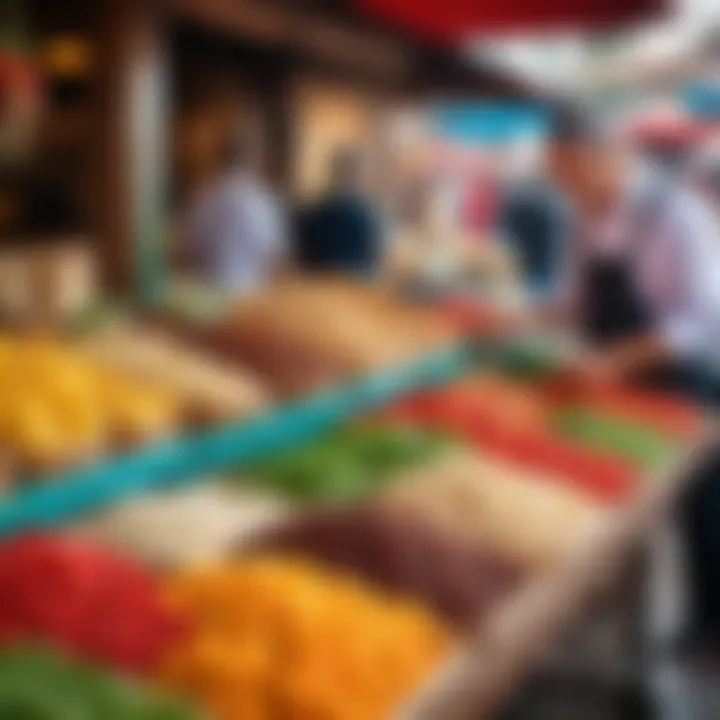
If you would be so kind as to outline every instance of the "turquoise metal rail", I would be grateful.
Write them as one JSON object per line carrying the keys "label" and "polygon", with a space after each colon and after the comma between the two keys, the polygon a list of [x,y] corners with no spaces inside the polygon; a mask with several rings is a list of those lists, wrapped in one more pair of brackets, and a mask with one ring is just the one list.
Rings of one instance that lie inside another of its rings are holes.
{"label": "turquoise metal rail", "polygon": [[200,434],[185,436],[144,448],[130,454],[102,461],[15,491],[0,501],[0,536],[40,527],[59,524],[75,516],[127,497],[174,483],[192,480],[208,473],[253,462],[272,452],[313,437],[361,413],[420,387],[438,383],[456,376],[467,370],[473,362],[473,352],[465,346],[458,346],[422,360],[413,365],[394,369],[373,375],[348,385],[277,409],[267,414],[239,423],[231,424]]}

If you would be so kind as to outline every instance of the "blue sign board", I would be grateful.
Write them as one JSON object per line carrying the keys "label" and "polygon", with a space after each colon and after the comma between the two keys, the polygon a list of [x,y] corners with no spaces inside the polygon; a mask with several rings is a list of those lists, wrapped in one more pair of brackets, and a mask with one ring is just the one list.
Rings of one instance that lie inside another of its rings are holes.
{"label": "blue sign board", "polygon": [[435,108],[432,112],[432,120],[437,134],[451,141],[463,144],[504,144],[520,137],[537,136],[544,134],[547,123],[547,113],[541,107],[530,104],[488,102],[446,105]]}

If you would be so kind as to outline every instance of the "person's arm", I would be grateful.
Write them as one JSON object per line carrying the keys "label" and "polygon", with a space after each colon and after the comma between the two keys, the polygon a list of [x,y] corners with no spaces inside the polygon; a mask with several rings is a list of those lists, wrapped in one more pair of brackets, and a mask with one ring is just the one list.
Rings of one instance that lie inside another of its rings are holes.
{"label": "person's arm", "polygon": [[672,358],[672,354],[660,335],[653,333],[622,342],[606,350],[594,350],[580,356],[576,361],[571,373],[585,385],[612,385],[630,381],[651,370],[663,367]]}

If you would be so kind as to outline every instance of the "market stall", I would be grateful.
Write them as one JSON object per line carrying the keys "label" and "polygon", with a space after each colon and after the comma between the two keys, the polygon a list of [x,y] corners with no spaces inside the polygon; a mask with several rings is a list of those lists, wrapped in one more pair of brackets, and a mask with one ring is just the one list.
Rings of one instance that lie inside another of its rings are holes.
{"label": "market stall", "polygon": [[[181,103],[190,86],[213,87],[221,81],[238,96],[233,121],[251,124],[274,183],[291,199],[315,192],[324,180],[328,151],[345,142],[357,143],[360,149],[376,147],[384,116],[393,103],[424,101],[433,94],[526,97],[532,90],[496,69],[468,68],[453,49],[433,47],[410,33],[392,30],[341,3],[333,3],[319,11],[313,2],[291,3],[245,2],[242,11],[224,2],[203,3],[169,0],[152,8],[143,3],[129,3],[98,17],[98,63],[107,86],[126,88],[124,92],[101,98],[98,125],[102,139],[99,155],[104,169],[98,213],[102,227],[101,267],[108,286],[152,302],[163,295],[172,279],[169,269],[176,245],[164,198],[184,186],[183,175],[171,175],[172,160],[168,141],[173,99]],[[181,107],[174,115],[180,125],[174,142],[189,137],[188,117]],[[335,108],[317,118],[318,101]],[[194,136],[207,135],[207,127]]]}
{"label": "market stall", "polygon": [[[6,496],[0,504],[0,531],[9,538],[0,546],[0,568],[11,581],[3,585],[5,662],[22,681],[17,698],[9,685],[0,690],[23,707],[52,700],[51,684],[43,695],[26,669],[37,664],[56,677],[80,677],[78,694],[97,672],[136,676],[142,702],[193,702],[200,711],[231,719],[281,706],[286,718],[303,717],[311,710],[335,715],[352,703],[378,719],[408,706],[409,717],[490,717],[597,592],[613,580],[619,560],[655,520],[687,473],[677,464],[702,442],[705,422],[700,412],[677,401],[622,389],[591,395],[555,381],[555,361],[538,347],[485,345],[471,350],[452,317],[434,307],[419,308],[372,288],[336,280],[293,282],[228,307],[211,320],[153,322],[143,330],[125,321],[61,343],[7,336],[3,359],[34,392],[12,409],[12,435],[2,436],[8,465]],[[117,630],[108,634],[81,609],[104,602]],[[217,611],[227,624],[221,640],[205,619]],[[55,648],[48,653],[21,645],[30,639]],[[112,596],[128,597],[131,588],[137,600],[114,608]],[[366,626],[374,631],[337,635],[341,628]],[[68,613],[53,614],[61,591]],[[79,664],[65,660],[57,649],[71,649]],[[384,669],[389,662],[397,669],[391,683]],[[13,615],[31,597],[29,614]],[[23,535],[52,524],[56,531]],[[339,332],[353,315],[352,332]]]}
{"label": "market stall", "polygon": [[[687,454],[697,459],[707,434],[706,419],[696,407],[620,387],[593,394],[557,381],[563,367],[559,343],[541,346],[497,342],[495,313],[465,300],[418,305],[385,289],[333,278],[285,281],[241,300],[223,297],[206,305],[166,294],[152,314],[124,308],[47,337],[6,330],[0,342],[4,405],[0,425],[3,490],[0,512],[0,709],[55,718],[79,712],[90,718],[160,716],[170,719],[331,718],[436,718],[492,717],[595,595],[614,580],[619,562],[654,522],[688,475]],[[165,275],[158,190],[163,176],[161,97],[166,84],[161,8],[132,1],[105,17],[107,73],[123,91],[103,97],[104,160],[118,172],[104,175],[105,219],[111,226],[103,261],[122,287],[133,275],[144,299],[158,300]],[[271,55],[296,58],[299,50],[337,57],[368,74],[384,74],[389,62],[403,75],[404,60],[380,41],[370,57],[346,39],[350,14],[333,30],[308,12],[268,3],[242,14],[226,2],[168,2],[169,11],[233,35],[269,41]],[[357,138],[374,124],[359,92],[343,94],[329,134]],[[433,77],[449,78],[447,54],[423,47],[406,88],[430,91],[420,68],[433,64]],[[297,91],[312,131],[329,88],[316,77]],[[313,158],[300,158],[298,176],[310,187],[319,182]],[[452,76],[456,89],[480,81],[466,70]],[[322,154],[321,141],[309,131],[308,152]],[[134,108],[127,125],[116,122],[128,105]]]}

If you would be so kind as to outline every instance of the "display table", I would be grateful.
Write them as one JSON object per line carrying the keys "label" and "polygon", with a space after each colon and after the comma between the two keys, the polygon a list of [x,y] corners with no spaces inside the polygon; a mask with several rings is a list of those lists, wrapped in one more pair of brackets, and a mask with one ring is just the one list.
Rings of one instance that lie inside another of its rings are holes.
{"label": "display table", "polygon": [[435,720],[446,717],[461,720],[493,717],[511,693],[542,660],[547,650],[580,615],[597,594],[616,580],[622,561],[639,541],[649,536],[659,524],[711,444],[717,437],[717,428],[713,425],[700,440],[659,477],[651,482],[634,503],[612,514],[566,563],[555,572],[545,575],[513,601],[502,607],[494,619],[454,656],[438,677],[406,707],[401,717],[411,720]]}
{"label": "display table", "polygon": [[458,345],[421,359],[414,364],[393,368],[279,407],[253,418],[223,425],[208,431],[184,435],[116,457],[110,457],[56,477],[41,478],[42,482],[17,490],[0,501],[0,537],[48,525],[55,525],[122,499],[185,480],[194,481],[209,473],[246,464],[296,442],[306,441],[363,413],[379,407],[417,388],[445,381],[466,371],[471,361],[471,352],[463,345]]}

